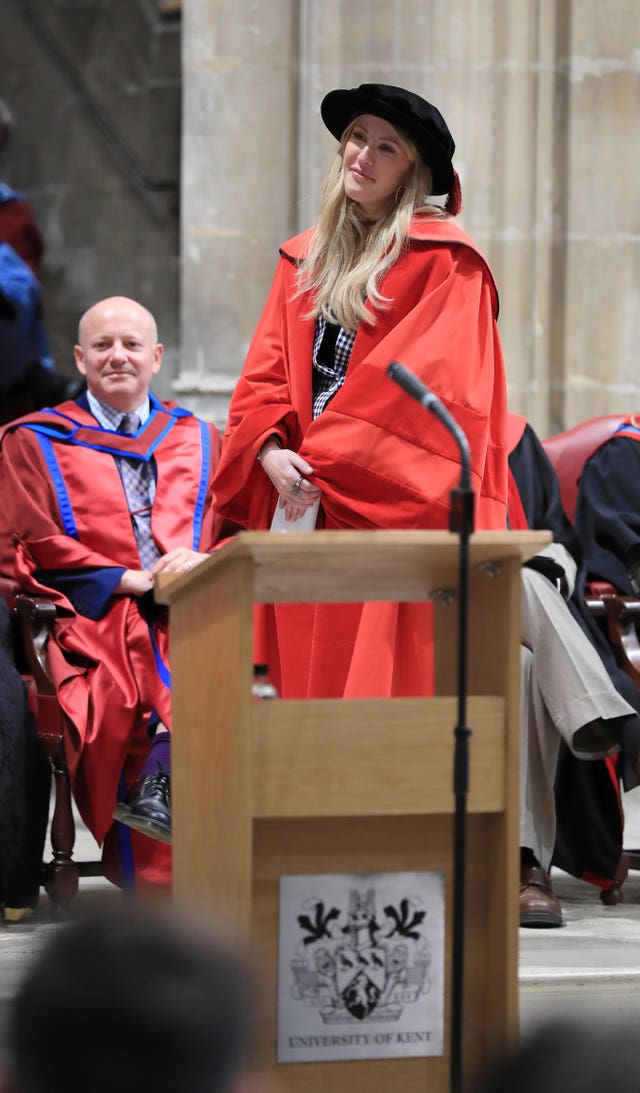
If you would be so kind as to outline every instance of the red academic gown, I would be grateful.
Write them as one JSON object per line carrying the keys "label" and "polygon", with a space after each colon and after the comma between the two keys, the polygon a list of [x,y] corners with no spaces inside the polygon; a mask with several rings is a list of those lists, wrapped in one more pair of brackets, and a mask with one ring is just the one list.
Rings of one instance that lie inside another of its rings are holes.
{"label": "red academic gown", "polygon": [[[67,755],[74,796],[85,823],[100,844],[114,827],[112,816],[119,790],[134,781],[150,746],[146,726],[152,711],[170,728],[171,722],[167,613],[137,598],[110,595],[124,570],[141,568],[120,473],[111,452],[153,458],[158,476],[151,523],[154,539],[163,554],[180,545],[205,552],[213,548],[220,534],[221,520],[212,510],[210,486],[222,442],[218,431],[184,410],[153,398],[149,419],[133,437],[102,430],[85,405],[71,401],[13,422],[4,429],[0,450],[0,480],[5,516],[1,563],[3,573],[14,573],[23,590],[52,597],[59,608],[48,656],[60,703],[69,720]],[[134,864],[144,882],[163,883],[170,879],[170,848],[133,832]],[[122,851],[128,853],[128,828],[118,831]]]}
{"label": "red academic gown", "polygon": [[0,193],[0,240],[9,244],[13,249],[29,266],[35,275],[40,279],[40,269],[44,248],[44,242],[33,212],[22,195],[5,187]]}
{"label": "red academic gown", "polygon": [[[506,393],[503,361],[497,329],[498,296],[491,271],[475,244],[454,221],[415,217],[406,249],[379,286],[390,304],[378,313],[375,325],[359,324],[344,385],[317,419],[312,419],[312,352],[315,324],[310,293],[296,297],[296,269],[308,250],[312,230],[295,237],[282,246],[273,284],[232,399],[220,465],[214,480],[215,505],[220,513],[250,529],[268,528],[278,497],[255,455],[272,432],[308,461],[322,493],[320,524],[328,529],[447,529],[451,489],[459,484],[460,464],[457,446],[449,432],[389,379],[385,371],[392,360],[403,363],[440,397],[467,435],[470,445],[477,528],[505,528],[506,518],[507,462],[506,437]],[[279,607],[267,620],[270,665],[284,696],[370,696],[426,694],[432,689],[430,612],[427,604]]]}

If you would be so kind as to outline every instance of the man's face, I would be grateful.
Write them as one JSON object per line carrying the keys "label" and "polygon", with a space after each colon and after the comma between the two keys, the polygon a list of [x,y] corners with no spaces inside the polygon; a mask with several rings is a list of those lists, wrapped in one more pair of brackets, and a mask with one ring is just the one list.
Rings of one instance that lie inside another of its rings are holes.
{"label": "man's face", "polygon": [[122,297],[114,297],[97,304],[86,313],[81,323],[80,344],[73,348],[78,371],[86,378],[89,389],[94,396],[121,412],[132,412],[142,404],[148,392],[152,376],[157,373],[161,365],[163,346],[156,341],[155,327],[151,315],[136,302]]}

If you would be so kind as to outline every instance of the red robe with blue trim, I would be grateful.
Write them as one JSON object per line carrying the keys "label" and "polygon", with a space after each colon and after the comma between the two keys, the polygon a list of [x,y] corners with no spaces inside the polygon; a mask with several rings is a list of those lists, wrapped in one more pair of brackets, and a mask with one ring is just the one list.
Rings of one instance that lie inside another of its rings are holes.
{"label": "red robe with blue trim", "polygon": [[[3,573],[15,576],[23,590],[52,597],[59,609],[48,650],[51,673],[68,722],[67,756],[75,799],[85,823],[100,844],[109,833],[119,788],[134,781],[150,746],[146,726],[152,712],[170,728],[171,722],[167,613],[153,604],[152,596],[137,598],[112,594],[125,569],[141,569],[130,515],[115,454],[155,460],[156,489],[152,510],[152,535],[162,554],[182,545],[203,552],[212,550],[220,536],[222,521],[212,512],[211,481],[222,443],[218,430],[178,407],[151,397],[151,414],[133,437],[102,429],[82,399],[25,417],[6,426],[0,442],[0,482],[4,514],[0,561]],[[168,848],[140,835],[134,839],[137,866],[142,864],[142,878],[154,882],[167,881]]]}
{"label": "red robe with blue trim", "polygon": [[[477,528],[504,530],[506,523],[507,465],[507,416],[504,368],[497,328],[498,295],[487,261],[455,221],[418,217],[412,221],[406,250],[381,281],[380,290],[389,301],[373,325],[359,323],[344,384],[320,416],[312,420],[312,355],[315,324],[310,293],[296,296],[298,265],[309,249],[311,230],[290,240],[281,249],[273,284],[231,403],[220,465],[214,481],[215,505],[223,515],[249,529],[268,529],[277,499],[271,483],[255,456],[272,432],[309,462],[322,492],[321,522],[328,529],[445,529],[449,526],[450,493],[460,480],[460,454],[450,433],[388,378],[386,368],[393,360],[404,364],[438,395],[469,438]],[[267,617],[267,654],[274,679],[285,697],[418,695],[430,693],[432,687],[430,610],[426,604],[280,606]]]}

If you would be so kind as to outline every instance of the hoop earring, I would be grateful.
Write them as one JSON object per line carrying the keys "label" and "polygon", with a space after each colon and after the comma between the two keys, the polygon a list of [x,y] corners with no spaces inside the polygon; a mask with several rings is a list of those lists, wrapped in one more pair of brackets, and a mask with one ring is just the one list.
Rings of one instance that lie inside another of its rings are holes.
{"label": "hoop earring", "polygon": [[394,203],[398,205],[400,198],[404,192],[404,187],[401,185],[399,185],[396,190],[394,194]]}

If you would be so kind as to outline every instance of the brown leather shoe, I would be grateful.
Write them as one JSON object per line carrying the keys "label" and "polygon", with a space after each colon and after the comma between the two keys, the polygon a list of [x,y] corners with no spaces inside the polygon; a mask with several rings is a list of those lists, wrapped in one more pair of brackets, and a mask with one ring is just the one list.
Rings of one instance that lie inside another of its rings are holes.
{"label": "brown leather shoe", "polygon": [[521,877],[519,902],[521,927],[550,928],[562,927],[563,923],[562,913],[560,904],[554,893],[549,875],[540,865],[521,865]]}

